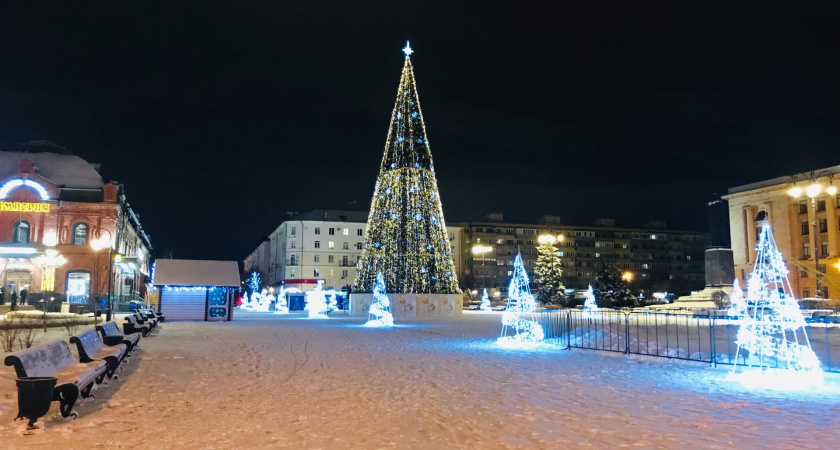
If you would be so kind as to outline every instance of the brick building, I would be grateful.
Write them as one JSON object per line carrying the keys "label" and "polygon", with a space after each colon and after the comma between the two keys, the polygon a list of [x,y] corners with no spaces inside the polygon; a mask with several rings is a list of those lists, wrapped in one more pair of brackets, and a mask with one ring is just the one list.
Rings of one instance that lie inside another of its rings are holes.
{"label": "brick building", "polygon": [[0,151],[0,277],[3,283],[3,292],[0,301],[7,304],[25,289],[29,295],[28,304],[41,298],[45,270],[36,260],[49,249],[56,250],[67,261],[54,270],[52,296],[71,303],[92,305],[95,299],[105,299],[110,291],[118,311],[130,301],[145,297],[151,245],[137,218],[125,198],[123,186],[113,181],[105,183],[94,165],[50,143],[45,152],[43,142],[19,151]]}

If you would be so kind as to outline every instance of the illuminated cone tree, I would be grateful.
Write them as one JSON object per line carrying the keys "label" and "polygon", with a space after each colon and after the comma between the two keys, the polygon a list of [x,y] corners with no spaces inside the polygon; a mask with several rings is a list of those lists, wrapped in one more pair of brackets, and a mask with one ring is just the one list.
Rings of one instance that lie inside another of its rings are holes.
{"label": "illuminated cone tree", "polygon": [[479,310],[488,312],[492,310],[488,294],[486,289],[485,287],[482,294],[480,306]]}
{"label": "illuminated cone tree", "polygon": [[805,321],[795,298],[788,277],[788,269],[777,247],[768,222],[763,222],[757,247],[755,265],[747,283],[747,293],[745,297],[736,281],[731,298],[730,315],[740,316],[740,327],[737,335],[738,353],[735,364],[746,360],[746,365],[757,366],[763,370],[777,368],[803,375],[805,381],[821,381],[822,375],[819,360],[811,348],[809,338],[805,330]]}
{"label": "illuminated cone tree", "polygon": [[513,266],[513,275],[509,285],[507,306],[502,316],[502,329],[498,344],[508,347],[529,347],[540,343],[544,336],[543,330],[536,318],[536,301],[530,291],[528,276],[524,268],[520,254],[516,255]]}
{"label": "illuminated cone tree", "polygon": [[368,320],[364,326],[373,327],[393,326],[393,317],[390,306],[390,301],[386,293],[386,289],[383,276],[380,271],[377,275],[377,280],[373,294],[373,301],[370,307],[369,312]]}
{"label": "illuminated cone tree", "polygon": [[385,282],[394,293],[430,293],[451,294],[459,292],[450,245],[447,234],[430,150],[418,96],[410,55],[412,51],[408,45],[404,50],[406,57],[381,164],[371,204],[364,247],[359,260],[354,292],[372,292],[379,272],[384,275]]}
{"label": "illuminated cone tree", "polygon": [[587,315],[591,315],[593,313],[598,311],[598,307],[595,295],[592,287],[590,283],[585,294],[585,301],[583,305],[583,309]]}

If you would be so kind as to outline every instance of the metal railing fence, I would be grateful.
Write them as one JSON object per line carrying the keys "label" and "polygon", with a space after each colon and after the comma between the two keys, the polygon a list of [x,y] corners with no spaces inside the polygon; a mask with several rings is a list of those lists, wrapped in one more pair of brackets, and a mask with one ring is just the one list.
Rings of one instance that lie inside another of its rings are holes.
{"label": "metal railing fence", "polygon": [[[739,352],[736,342],[740,322],[735,318],[724,315],[723,311],[706,311],[702,314],[694,314],[629,310],[600,310],[591,312],[569,309],[540,311],[540,319],[546,342],[568,348],[598,350],[701,362],[716,366],[720,364],[735,365],[737,355],[739,364],[752,365],[757,362],[743,351]],[[837,316],[810,319],[804,328],[813,349],[825,371],[840,372],[840,326],[837,322]],[[786,363],[772,358],[763,360],[764,365],[779,367]],[[798,338],[789,332],[785,335],[790,341]]]}

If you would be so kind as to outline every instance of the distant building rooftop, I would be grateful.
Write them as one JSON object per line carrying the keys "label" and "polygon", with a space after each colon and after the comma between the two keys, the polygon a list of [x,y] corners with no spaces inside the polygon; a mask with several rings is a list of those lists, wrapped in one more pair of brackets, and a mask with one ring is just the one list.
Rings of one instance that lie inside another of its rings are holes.
{"label": "distant building rooftop", "polygon": [[358,222],[365,223],[367,222],[369,213],[362,211],[336,210],[315,209],[286,219],[286,221],[294,220],[295,221],[324,221],[347,222]]}
{"label": "distant building rooftop", "polygon": [[[808,173],[785,176],[734,187],[727,190],[730,195],[754,190],[792,183],[795,181],[808,181],[804,177]],[[814,175],[819,175],[840,174],[840,166],[834,166],[813,171]],[[795,180],[794,176],[799,176]]]}
{"label": "distant building rooftop", "polygon": [[63,152],[63,148],[56,146],[50,147],[38,141],[39,145],[28,146],[24,143],[9,148],[35,151],[0,151],[0,179],[6,178],[16,173],[21,160],[28,158],[32,160],[37,169],[37,173],[51,182],[60,187],[86,189],[100,189],[104,186],[104,182],[95,165],[88,162],[78,156]]}

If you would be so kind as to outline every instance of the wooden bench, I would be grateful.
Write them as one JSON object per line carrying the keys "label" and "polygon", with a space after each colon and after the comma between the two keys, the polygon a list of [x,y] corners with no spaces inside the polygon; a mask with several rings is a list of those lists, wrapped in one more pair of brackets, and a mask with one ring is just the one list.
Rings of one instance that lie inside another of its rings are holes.
{"label": "wooden bench", "polygon": [[127,346],[121,343],[114,346],[106,346],[103,342],[96,330],[89,330],[80,334],[71,337],[70,342],[76,344],[81,364],[101,360],[106,361],[108,365],[108,370],[107,374],[108,378],[112,378],[127,354]]}
{"label": "wooden bench", "polygon": [[142,336],[146,337],[150,331],[151,327],[139,323],[134,315],[130,315],[125,318],[126,323],[123,324],[123,328],[125,335],[129,335],[137,333],[142,333]]}
{"label": "wooden bench", "polygon": [[10,354],[3,360],[7,366],[14,366],[16,373],[18,377],[56,377],[58,381],[53,391],[53,401],[60,402],[60,411],[63,417],[67,417],[71,415],[75,418],[76,414],[72,409],[79,395],[85,398],[94,398],[90,391],[95,383],[102,383],[108,370],[108,364],[104,361],[95,361],[88,363],[81,363],[73,356],[67,343],[61,340],[56,340]]}
{"label": "wooden bench", "polygon": [[128,354],[130,355],[137,346],[140,339],[140,334],[138,333],[125,335],[121,333],[116,323],[114,322],[108,322],[101,325],[97,325],[96,329],[100,334],[104,343],[108,345],[109,338],[122,338],[121,342],[128,347]]}

